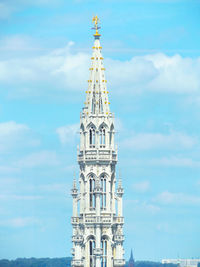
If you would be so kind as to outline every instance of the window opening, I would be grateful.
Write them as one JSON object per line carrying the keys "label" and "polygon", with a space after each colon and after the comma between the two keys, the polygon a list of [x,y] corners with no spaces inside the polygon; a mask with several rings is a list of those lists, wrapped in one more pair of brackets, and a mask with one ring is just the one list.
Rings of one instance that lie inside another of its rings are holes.
{"label": "window opening", "polygon": [[89,241],[89,247],[90,261],[90,267],[94,267],[95,265],[95,260],[93,252],[94,252],[95,245],[95,241],[93,239]]}
{"label": "window opening", "polygon": [[94,192],[95,186],[95,179],[93,175],[91,175],[89,181],[89,195],[90,209],[93,210],[95,209],[96,205],[96,201]]}
{"label": "window opening", "polygon": [[91,127],[89,131],[89,141],[90,147],[95,147],[95,131],[94,127]]}
{"label": "window opening", "polygon": [[101,201],[101,209],[105,210],[106,208],[106,177],[104,174],[101,178],[101,186],[102,190]]}
{"label": "window opening", "polygon": [[100,147],[105,147],[105,129],[106,128],[102,127],[100,129]]}
{"label": "window opening", "polygon": [[101,267],[107,267],[107,240],[103,238],[103,240],[101,242],[101,246],[103,254],[101,262]]}

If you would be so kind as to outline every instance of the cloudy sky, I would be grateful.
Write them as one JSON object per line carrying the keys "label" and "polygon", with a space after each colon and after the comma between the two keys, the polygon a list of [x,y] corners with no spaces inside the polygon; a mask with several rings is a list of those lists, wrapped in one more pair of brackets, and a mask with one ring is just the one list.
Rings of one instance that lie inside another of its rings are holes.
{"label": "cloudy sky", "polygon": [[78,175],[78,166],[76,160],[76,147],[79,141],[78,129],[79,125],[79,115],[85,99],[93,42],[91,19],[94,14],[98,14],[101,20],[101,43],[103,47],[111,110],[115,113],[117,133],[116,138],[119,148],[119,160],[118,165],[121,171],[125,190],[124,201],[126,247],[126,258],[128,258],[132,247],[135,259],[159,260],[163,258],[187,258],[200,256],[199,248],[200,224],[200,50],[200,0],[104,0],[100,1],[82,0],[0,0],[0,189],[0,258],[33,257],[58,257],[70,255],[71,241],[70,217],[72,213],[70,191],[74,170]]}

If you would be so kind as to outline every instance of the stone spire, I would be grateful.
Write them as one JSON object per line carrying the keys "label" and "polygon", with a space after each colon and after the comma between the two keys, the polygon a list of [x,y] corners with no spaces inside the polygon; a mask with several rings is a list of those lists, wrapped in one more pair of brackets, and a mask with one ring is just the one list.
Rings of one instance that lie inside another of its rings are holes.
{"label": "stone spire", "polygon": [[95,27],[93,28],[97,31],[94,35],[94,44],[92,48],[93,50],[91,61],[90,74],[88,82],[88,88],[86,92],[86,99],[85,106],[84,110],[86,115],[97,114],[101,114],[108,115],[110,111],[109,108],[109,104],[107,86],[107,81],[105,77],[105,69],[103,63],[103,57],[101,52],[102,48],[100,44],[100,35],[98,32],[99,27],[98,26],[98,21],[99,21],[97,17],[94,17],[93,20],[95,23]]}

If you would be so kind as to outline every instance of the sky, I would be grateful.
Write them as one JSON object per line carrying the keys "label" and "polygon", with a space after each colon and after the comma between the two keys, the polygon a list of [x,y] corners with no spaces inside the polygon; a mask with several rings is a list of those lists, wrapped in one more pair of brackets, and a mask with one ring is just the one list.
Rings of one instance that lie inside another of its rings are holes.
{"label": "sky", "polygon": [[79,116],[85,100],[93,42],[91,16],[98,14],[101,21],[101,42],[104,58],[111,111],[115,113],[116,138],[118,153],[117,178],[120,168],[125,192],[124,198],[125,234],[125,259],[129,258],[131,247],[136,260],[160,260],[164,258],[185,258],[200,257],[199,247],[200,225],[200,49],[200,0],[194,0],[73,0],[0,0],[0,189],[0,258],[14,259],[20,257],[59,257],[70,256],[72,230],[70,223],[72,212],[72,200],[70,194],[74,171],[78,179],[79,170],[77,162],[77,146],[79,142]]}

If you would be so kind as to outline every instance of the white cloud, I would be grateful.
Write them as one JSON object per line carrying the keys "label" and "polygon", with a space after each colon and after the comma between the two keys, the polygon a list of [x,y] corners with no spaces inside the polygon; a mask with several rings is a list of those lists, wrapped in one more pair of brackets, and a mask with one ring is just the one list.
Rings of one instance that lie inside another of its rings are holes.
{"label": "white cloud", "polygon": [[[90,54],[83,52],[78,53],[72,50],[73,42],[69,42],[66,47],[54,50],[48,53],[41,55],[26,57],[19,57],[15,56],[5,59],[3,55],[0,61],[0,83],[7,84],[10,95],[15,95],[29,97],[33,95],[40,95],[45,92],[46,94],[48,89],[48,93],[59,91],[64,94],[70,91],[70,95],[87,87],[86,77],[89,77]],[[107,67],[106,76],[108,77],[109,87],[114,88],[115,92],[133,94],[136,92],[154,91],[176,93],[186,93],[193,97],[200,94],[200,58],[184,58],[179,55],[170,56],[160,53],[150,55],[133,57],[132,59],[125,61],[110,59],[105,60],[105,66]],[[30,38],[25,36],[13,36],[0,41],[0,50],[8,49],[13,50],[34,49],[34,45],[30,45],[34,40],[30,42]],[[39,49],[37,45],[35,49]],[[15,86],[13,90],[13,83]]]}
{"label": "white cloud", "polygon": [[23,124],[19,124],[13,121],[9,121],[9,122],[0,123],[0,153],[5,153],[16,148],[18,148],[22,149],[23,147],[32,146],[38,146],[39,144],[39,140],[35,139],[32,135],[30,128],[27,125]]}
{"label": "white cloud", "polygon": [[5,19],[9,17],[15,9],[16,8],[12,8],[14,7],[8,5],[5,3],[1,2],[0,5],[0,19]]}
{"label": "white cloud", "polygon": [[17,173],[19,172],[19,168],[18,167],[14,167],[9,165],[0,165],[0,174],[4,174]]}
{"label": "white cloud", "polygon": [[56,133],[58,134],[60,141],[62,144],[66,144],[71,142],[75,140],[76,133],[78,133],[79,129],[79,124],[71,124],[73,125],[68,125],[60,127],[56,129]]}
{"label": "white cloud", "polygon": [[20,133],[28,130],[29,129],[26,125],[22,124],[17,124],[16,122],[12,121],[8,122],[2,123],[0,125],[0,131],[1,137],[3,136],[7,136]]}
{"label": "white cloud", "polygon": [[128,199],[130,200],[125,200],[125,202],[126,210],[133,211],[138,213],[139,212],[149,213],[153,215],[158,213],[160,211],[160,207],[159,206],[154,204],[155,203],[148,203],[144,201],[140,201],[137,199]]}
{"label": "white cloud", "polygon": [[128,61],[122,61],[110,59],[106,60],[105,64],[107,68],[107,72],[108,78],[111,82],[111,87],[116,88],[121,91],[122,89],[122,92],[126,91],[130,91],[132,94],[133,88],[140,87],[136,89],[141,91],[141,87],[143,87],[146,83],[150,82],[153,78],[157,76],[158,72],[151,61],[147,60],[143,57],[135,57]]}
{"label": "white cloud", "polygon": [[200,205],[200,197],[198,196],[185,194],[183,193],[173,193],[167,191],[160,193],[158,196],[153,199],[155,203],[156,202],[162,204],[169,204],[186,205]]}
{"label": "white cloud", "polygon": [[[70,41],[67,46],[61,49],[57,49],[45,55],[39,56],[35,56],[22,58],[21,56],[18,58],[13,56],[12,58],[0,60],[0,81],[7,89],[10,96],[26,97],[28,96],[46,94],[48,88],[48,93],[59,91],[61,92],[85,90],[82,89],[87,86],[86,77],[90,77],[88,71],[90,56],[84,53],[70,53],[70,47],[74,44]],[[25,45],[24,40],[20,41],[20,37],[16,37],[15,41],[19,47],[18,50],[22,50]],[[10,41],[6,41],[4,45],[0,49],[9,48]],[[10,50],[13,49],[11,45]]]}
{"label": "white cloud", "polygon": [[146,150],[159,148],[174,149],[179,148],[183,148],[188,149],[193,147],[197,142],[196,138],[187,135],[183,133],[177,132],[171,132],[170,134],[152,133],[146,133],[132,134],[132,136],[123,141],[122,141],[121,145],[126,148],[133,149]]}
{"label": "white cloud", "polygon": [[151,204],[147,204],[147,202],[144,206],[144,207],[149,213],[154,214],[158,214],[156,213],[160,212],[160,207],[156,206],[158,205]]}
{"label": "white cloud", "polygon": [[112,80],[111,86],[117,88],[121,90],[121,92],[127,91],[131,94],[136,91],[147,90],[163,92],[178,93],[188,93],[190,94],[196,92],[200,93],[200,58],[184,58],[179,55],[170,56],[161,53],[155,54],[143,56],[139,56],[135,57],[130,60],[125,62],[113,60],[108,60],[107,64],[109,80]]}
{"label": "white cloud", "polygon": [[155,166],[172,167],[192,167],[199,168],[200,166],[200,161],[190,158],[186,158],[179,156],[170,156],[168,157],[155,158],[147,159],[134,159],[130,161],[130,165],[131,164],[138,166]]}
{"label": "white cloud", "polygon": [[195,160],[191,158],[186,158],[174,156],[172,156],[170,157],[157,158],[152,159],[148,161],[147,160],[147,164],[153,165],[164,166],[184,167],[200,167],[200,161]]}
{"label": "white cloud", "polygon": [[6,19],[10,17],[13,13],[18,11],[24,8],[25,7],[30,6],[51,5],[58,5],[64,1],[60,0],[28,0],[30,1],[22,0],[1,0],[0,7],[0,19]]}
{"label": "white cloud", "polygon": [[42,166],[54,166],[59,164],[59,160],[57,155],[56,152],[52,151],[45,150],[43,151],[36,152],[28,155],[16,162],[15,161],[15,165],[18,167],[25,168],[30,168]]}
{"label": "white cloud", "polygon": [[[0,50],[4,52],[1,54],[1,57],[5,56],[3,53],[7,52],[10,54],[5,54],[8,56],[11,54],[12,55],[11,58],[14,54],[10,52],[25,52],[26,50],[29,52],[32,50],[39,50],[41,49],[36,43],[34,39],[29,36],[25,35],[14,35],[10,36],[7,36],[2,39],[0,39]],[[1,66],[3,66],[2,63]]]}
{"label": "white cloud", "polygon": [[21,201],[28,200],[39,200],[43,198],[42,196],[38,195],[24,195],[8,194],[0,194],[0,199],[3,200],[15,200],[13,201],[19,200],[23,200]]}
{"label": "white cloud", "polygon": [[64,195],[67,195],[65,194],[68,190],[69,191],[70,186],[73,186],[66,183],[66,184],[61,183],[63,184],[50,184],[40,185],[39,188],[40,190],[50,193],[62,193],[62,196],[64,192]]}
{"label": "white cloud", "polygon": [[16,217],[18,218],[14,218],[6,220],[1,220],[0,224],[1,226],[10,227],[18,228],[30,226],[36,225],[40,224],[40,222],[37,218],[31,217]]}
{"label": "white cloud", "polygon": [[154,55],[146,56],[147,60],[152,61],[155,67],[159,72],[156,78],[151,81],[148,87],[153,90],[160,91],[167,91],[180,93],[184,93],[199,92],[200,88],[200,78],[198,74],[200,71],[200,58],[195,59],[189,58],[184,58],[179,55],[174,55],[176,56],[169,57],[163,54],[158,54]]}
{"label": "white cloud", "polygon": [[133,184],[132,187],[134,191],[142,193],[146,192],[150,189],[150,185],[149,181],[141,181],[141,182]]}

